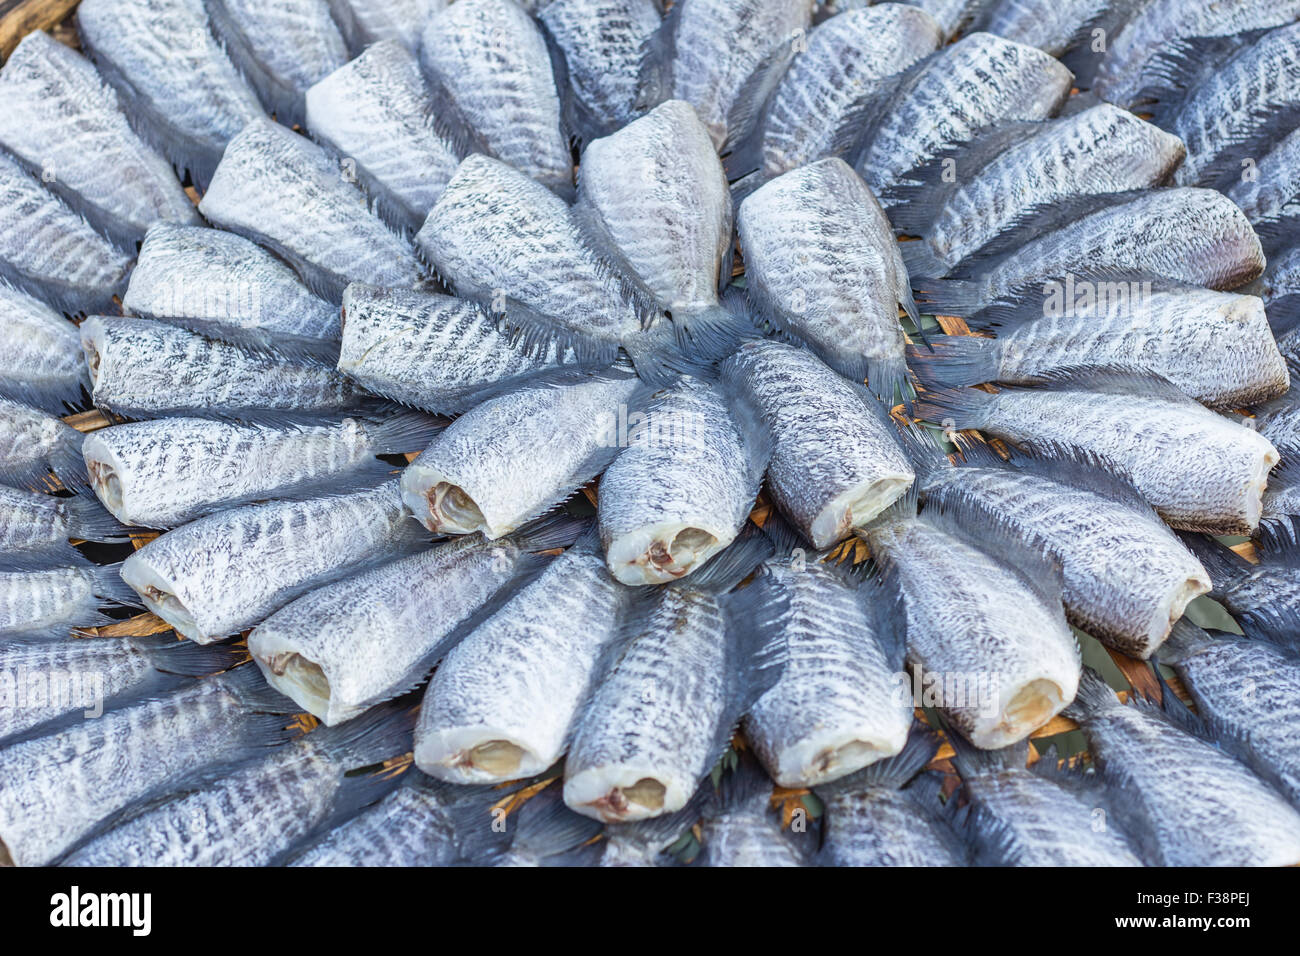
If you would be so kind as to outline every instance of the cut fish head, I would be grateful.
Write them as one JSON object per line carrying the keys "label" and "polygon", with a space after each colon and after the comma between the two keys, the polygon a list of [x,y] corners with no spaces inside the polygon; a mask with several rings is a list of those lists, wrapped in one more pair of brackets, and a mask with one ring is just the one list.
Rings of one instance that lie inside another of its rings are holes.
{"label": "cut fish head", "polygon": [[710,527],[705,523],[670,522],[662,524],[642,527],[609,542],[607,549],[607,564],[612,575],[626,585],[666,584],[684,577],[701,566],[730,543],[735,535],[721,528]]}
{"label": "cut fish head", "polygon": [[141,598],[146,607],[169,624],[182,636],[198,643],[210,643],[217,638],[202,633],[195,619],[186,606],[184,599],[177,592],[177,586],[149,563],[148,558],[143,549],[126,558],[121,570],[122,578]]}
{"label": "cut fish head", "polygon": [[581,772],[565,780],[564,797],[567,806],[579,813],[608,823],[631,822],[674,812],[682,807],[690,796],[678,785],[658,779],[651,768],[625,765],[615,768],[594,768]]}
{"label": "cut fish head", "polygon": [[854,529],[864,527],[906,493],[916,478],[908,471],[874,479],[846,490],[829,502],[813,519],[810,528],[813,545],[819,549],[826,549],[847,537]]}
{"label": "cut fish head", "polygon": [[97,435],[91,433],[83,443],[82,449],[92,489],[101,502],[112,515],[125,523],[129,523],[126,490],[123,485],[122,476],[125,472],[115,451]]}
{"label": "cut fish head", "polygon": [[415,763],[427,773],[437,778],[460,784],[495,783],[527,777],[545,770],[551,761],[538,753],[515,733],[503,728],[480,724],[449,728],[417,738]]}
{"label": "cut fish head", "polygon": [[463,535],[481,531],[491,539],[500,535],[488,527],[486,518],[471,496],[452,479],[436,472],[431,468],[412,465],[402,477],[402,500],[420,523],[433,532],[440,534]]}

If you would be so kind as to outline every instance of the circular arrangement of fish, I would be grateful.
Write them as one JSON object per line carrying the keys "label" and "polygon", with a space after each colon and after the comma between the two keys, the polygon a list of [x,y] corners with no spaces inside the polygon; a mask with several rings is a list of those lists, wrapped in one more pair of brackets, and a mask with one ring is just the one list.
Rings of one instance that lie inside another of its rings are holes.
{"label": "circular arrangement of fish", "polygon": [[82,0],[72,30],[22,38],[0,71],[0,864],[1236,865],[1300,864],[1300,402],[1289,389],[1300,339],[1300,0],[925,0],[914,5],[837,0],[557,0]]}

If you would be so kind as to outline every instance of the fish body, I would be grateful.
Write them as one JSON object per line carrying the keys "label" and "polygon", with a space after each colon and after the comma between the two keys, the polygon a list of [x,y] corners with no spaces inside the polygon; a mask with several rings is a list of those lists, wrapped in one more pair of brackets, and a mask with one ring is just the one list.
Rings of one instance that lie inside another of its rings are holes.
{"label": "fish body", "polygon": [[111,619],[99,613],[98,608],[124,604],[139,604],[131,591],[123,586],[119,576],[120,565],[93,565],[80,561],[73,565],[13,570],[0,570],[0,638],[42,637],[51,638],[66,636],[73,627],[90,627],[111,623]]}
{"label": "fish body", "polygon": [[1300,657],[1275,644],[1224,633],[1210,634],[1184,621],[1160,652],[1160,661],[1174,667],[1195,702],[1197,711],[1218,729],[1221,744],[1284,794],[1296,806],[1300,806],[1300,749],[1290,722],[1300,699]]}
{"label": "fish body", "polygon": [[449,296],[353,283],[346,288],[343,300],[343,337],[337,365],[340,371],[372,393],[428,411],[444,414],[464,413],[485,399],[512,389],[545,372],[577,363],[572,350],[550,343],[538,351],[529,349],[476,303]]}
{"label": "fish body", "polygon": [[426,677],[459,625],[476,613],[535,560],[511,541],[493,544],[475,536],[453,540],[321,587],[289,603],[256,627],[249,638],[249,650],[270,684],[331,726],[357,717],[376,703],[399,695]]}
{"label": "fish body", "polygon": [[787,648],[787,664],[779,680],[750,708],[745,725],[747,739],[777,784],[789,788],[812,787],[845,776],[902,751],[913,719],[912,697],[899,682],[904,667],[901,635],[885,633],[873,602],[886,599],[873,588],[845,580],[849,575],[817,559],[779,554],[764,564],[764,573],[746,589],[772,590],[788,603],[788,612],[775,618]]}
{"label": "fish body", "polygon": [[706,810],[700,823],[704,865],[715,867],[795,867],[809,865],[811,840],[805,834],[802,840],[785,828],[771,806],[772,783],[762,769],[745,760],[721,781],[719,795]]}
{"label": "fish body", "polygon": [[690,0],[673,9],[647,47],[646,71],[643,75],[642,102],[649,107],[669,99],[683,100],[692,105],[707,128],[717,150],[724,153],[748,133],[747,118],[761,105],[762,69],[805,44],[813,7],[811,0]]}
{"label": "fish body", "polygon": [[1053,56],[1060,57],[1078,41],[1080,31],[1109,9],[1114,0],[1000,0],[974,22],[973,28],[1040,49]]}
{"label": "fish body", "polygon": [[638,380],[624,373],[609,373],[559,384],[549,381],[526,385],[485,402],[455,420],[402,474],[402,497],[421,524],[438,534],[471,534],[480,531],[491,540],[503,536],[554,506],[598,475],[617,453],[615,426],[620,408],[630,407],[639,391]]}
{"label": "fish body", "polygon": [[1253,176],[1241,178],[1225,192],[1240,207],[1268,246],[1271,240],[1275,245],[1280,233],[1289,232],[1300,212],[1300,135],[1300,131],[1293,131],[1272,145],[1268,153],[1260,159]]}
{"label": "fish body", "polygon": [[574,719],[589,690],[603,650],[616,635],[629,592],[610,577],[598,549],[589,541],[576,544],[553,561],[538,577],[512,596],[447,654],[426,691],[416,735],[415,761],[429,775],[454,783],[496,783],[542,773],[564,753]]}
{"label": "fish body", "polygon": [[113,296],[123,289],[132,258],[111,243],[16,160],[0,152],[0,282],[11,284],[61,311],[75,313],[113,306]]}
{"label": "fish body", "polygon": [[789,172],[763,185],[740,204],[736,223],[745,257],[748,300],[759,317],[806,343],[826,364],[858,383],[867,378],[873,392],[891,404],[906,372],[903,366],[904,335],[898,320],[899,305],[916,314],[907,273],[884,211],[860,177],[844,161],[832,157]]}
{"label": "fish body", "polygon": [[285,740],[288,718],[266,699],[266,689],[255,669],[248,666],[218,677],[192,682],[167,694],[145,697],[129,705],[106,712],[100,719],[79,721],[47,735],[24,740],[0,750],[0,857],[18,866],[48,865],[130,806],[260,752]]}
{"label": "fish body", "polygon": [[1126,469],[1139,493],[1175,528],[1221,534],[1252,534],[1261,517],[1261,497],[1279,453],[1267,437],[1206,409],[1162,380],[1103,372],[1061,376],[1050,388],[1008,388],[994,395],[970,390],[931,392],[917,408],[917,415],[961,429],[977,427],[996,437],[1016,443],[1051,443],[1095,454]]}
{"label": "fish body", "polygon": [[756,164],[764,180],[828,156],[849,154],[872,114],[870,106],[877,106],[903,72],[941,45],[945,31],[920,5],[884,3],[850,9],[819,24],[807,35],[806,48],[797,54],[774,92],[766,114],[759,122]]}
{"label": "fish body", "polygon": [[916,476],[876,400],[861,387],[845,380],[809,351],[771,340],[746,343],[721,368],[735,392],[754,404],[759,418],[772,435],[772,455],[767,467],[768,491],[782,512],[816,549],[828,548],[874,518],[907,491]]}
{"label": "fish body", "polygon": [[231,141],[199,207],[204,216],[222,228],[244,235],[286,259],[314,292],[337,303],[349,281],[362,281],[409,288],[423,281],[423,270],[411,245],[367,210],[365,199],[346,166],[334,163],[325,152],[305,138],[269,120],[252,121]]}
{"label": "fish body", "polygon": [[195,224],[200,218],[168,162],[134,133],[115,95],[88,61],[41,30],[26,36],[9,57],[0,73],[0,93],[6,100],[6,109],[0,117],[0,143],[29,167],[40,171],[44,182],[91,223],[121,244],[138,241],[152,224],[160,222]]}
{"label": "fish body", "polygon": [[216,417],[245,415],[261,411],[328,413],[354,409],[365,394],[332,369],[266,352],[257,352],[156,320],[95,316],[82,323],[80,330],[92,385],[92,400],[96,406],[125,416],[142,417],[191,414]]}
{"label": "fish body", "polygon": [[1100,788],[1086,784],[1081,774],[1057,773],[1055,779],[1025,766],[1027,743],[992,752],[977,751],[958,742],[955,760],[970,806],[964,822],[974,848],[974,864],[990,866],[1064,866],[1095,867],[1143,865],[1124,838],[1107,821],[1107,807]]}
{"label": "fish body", "polygon": [[1202,737],[1188,732],[1155,707],[1144,702],[1125,706],[1099,677],[1089,674],[1081,685],[1078,702],[1072,710],[1088,740],[1093,759],[1102,778],[1115,794],[1112,808],[1147,864],[1159,866],[1276,866],[1300,863],[1300,815],[1275,791],[1241,763]]}
{"label": "fish body", "polygon": [[51,486],[51,472],[67,487],[74,490],[87,488],[87,476],[81,454],[82,434],[52,415],[0,397],[0,479],[7,484],[48,490]]}
{"label": "fish body", "polygon": [[1212,595],[1237,621],[1247,636],[1300,649],[1300,627],[1295,623],[1300,612],[1300,598],[1294,587],[1297,566],[1300,561],[1300,523],[1295,519],[1283,519],[1271,523],[1261,541],[1258,563],[1252,564],[1216,542],[1189,536],[1183,538],[1211,573],[1214,585]]}
{"label": "fish body", "polygon": [[124,110],[142,136],[178,167],[189,171],[200,188],[209,181],[229,140],[249,123],[264,116],[262,106],[214,36],[203,0],[91,0],[77,8],[78,37],[103,78],[118,91]]}
{"label": "fish body", "polygon": [[344,33],[349,49],[355,56],[376,42],[395,41],[414,51],[419,48],[421,29],[425,22],[448,5],[451,0],[328,0],[331,12]]}
{"label": "fish body", "polygon": [[1188,158],[1175,174],[1175,181],[1181,185],[1216,185],[1240,180],[1243,158],[1258,159],[1257,140],[1276,136],[1273,115],[1300,107],[1300,23],[1274,29],[1217,67],[1200,85],[1188,91],[1171,129],[1187,146]]}
{"label": "fish body", "polygon": [[[410,721],[397,720],[384,708],[349,728],[318,730],[231,769],[230,774],[144,812],[80,847],[63,862],[69,866],[264,866],[277,864],[299,842],[335,817],[342,816],[383,794],[382,781],[374,776],[347,776],[348,772],[399,755]],[[277,821],[273,829],[266,827],[268,818]]]}
{"label": "fish body", "polygon": [[700,379],[685,378],[644,411],[639,425],[629,411],[625,445],[603,475],[599,490],[598,523],[610,573],[623,584],[664,584],[690,574],[736,539],[755,501],[767,455],[762,431],[733,416],[725,390]]}
{"label": "fish body", "polygon": [[985,522],[1004,527],[1027,540],[1037,540],[1061,565],[1064,579],[1063,600],[1070,622],[1112,647],[1144,660],[1163,642],[1190,602],[1212,588],[1208,573],[1124,478],[1106,473],[1107,466],[1089,458],[1059,452],[1032,458],[1016,456],[1008,466],[992,453],[976,454],[973,448],[967,452],[968,465],[953,469],[941,467],[927,473],[921,481],[927,504],[954,513],[977,534]]}
{"label": "fish body", "polygon": [[856,168],[872,192],[888,204],[882,192],[905,179],[911,171],[933,160],[940,152],[971,140],[979,133],[1001,122],[1042,120],[1054,114],[1067,98],[1073,79],[1071,72],[1049,55],[1037,49],[985,33],[972,33],[940,51],[919,67],[899,87],[878,122],[868,131]]}
{"label": "fish body", "polygon": [[42,302],[0,281],[0,397],[27,403],[47,411],[61,413],[70,405],[80,404],[84,387],[88,384],[77,328],[59,313]]}
{"label": "fish body", "polygon": [[537,182],[498,160],[477,153],[463,160],[415,239],[429,262],[456,295],[482,304],[542,347],[552,342],[573,347],[585,360],[613,362],[620,346],[629,352],[643,377],[654,375],[657,382],[671,379],[662,368],[667,349],[676,345],[666,319],[658,318],[646,329],[641,316],[649,310],[641,307],[606,261],[596,254],[565,202]]}
{"label": "fish body", "polygon": [[121,577],[140,595],[146,606],[188,639],[207,644],[251,626],[300,595],[373,562],[410,551],[423,536],[402,505],[395,480],[363,492],[252,505],[199,519],[156,538],[124,561]]}
{"label": "fish body", "polygon": [[7,487],[0,485],[0,554],[23,562],[72,556],[69,539],[117,542],[128,540],[127,530],[106,513],[96,502],[81,498],[64,498]]}
{"label": "fish body", "polygon": [[1040,553],[1017,558],[1015,540],[987,528],[976,548],[968,534],[940,510],[911,518],[902,507],[862,532],[877,559],[886,567],[886,581],[901,591],[905,607],[907,659],[923,688],[955,728],[980,749],[999,749],[1025,737],[1049,720],[1074,698],[1080,666],[1079,649],[1061,608],[1059,575]]}
{"label": "fish body", "polygon": [[1135,274],[1221,290],[1235,289],[1263,273],[1266,261],[1259,239],[1243,212],[1229,199],[1213,189],[1176,187],[1096,198],[1100,208],[1008,252],[994,255],[987,260],[969,260],[957,272],[971,277],[966,296],[933,304],[970,314],[1009,294],[1041,286],[1045,296],[1060,296],[1062,287],[1073,277],[1098,276],[1097,285],[1108,282],[1108,276]]}
{"label": "fish body", "polygon": [[1176,42],[1197,37],[1226,37],[1290,23],[1300,16],[1300,4],[1293,0],[1242,0],[1232,3],[1204,0],[1151,0],[1140,5],[1110,40],[1109,48],[1099,67],[1093,88],[1104,100],[1125,107],[1132,106],[1159,72],[1160,56]]}
{"label": "fish body", "polygon": [[125,523],[146,527],[171,528],[211,513],[254,501],[372,487],[395,469],[374,457],[379,454],[398,454],[421,447],[437,432],[437,423],[414,413],[386,419],[346,417],[323,423],[262,424],[180,417],[121,424],[90,434],[81,447],[96,495],[108,510]]}
{"label": "fish body", "polygon": [[572,131],[587,140],[610,134],[635,119],[642,46],[661,25],[659,9],[654,0],[551,0],[536,14],[563,55],[572,99],[567,122]]}
{"label": "fish body", "polygon": [[268,4],[252,0],[204,0],[216,34],[239,71],[255,89],[267,110],[286,126],[301,125],[304,118],[304,97],[310,87],[347,63],[348,53],[342,33],[332,18],[326,0],[289,0]]}
{"label": "fish body", "polygon": [[573,162],[561,122],[561,104],[552,63],[542,31],[523,8],[512,0],[462,0],[425,20],[419,57],[427,74],[434,79],[496,156],[547,187],[566,193],[572,190]]}
{"label": "fish body", "polygon": [[578,202],[589,205],[618,249],[654,295],[659,309],[671,311],[674,323],[692,332],[695,321],[729,324],[731,315],[719,305],[718,288],[730,281],[730,275],[722,275],[724,263],[730,263],[733,215],[731,195],[725,174],[706,132],[689,103],[671,99],[614,133],[589,144],[582,155]]}
{"label": "fish body", "polygon": [[1284,393],[1290,385],[1288,366],[1271,330],[1262,299],[1175,284],[1133,288],[1121,280],[1102,287],[1090,306],[1074,302],[1046,314],[1036,296],[1028,293],[1019,308],[992,311],[997,339],[973,336],[930,337],[931,352],[914,346],[908,349],[913,371],[929,387],[951,387],[994,382],[1028,385],[1066,369],[1101,368],[1131,365],[1159,375],[1202,404],[1224,411],[1254,405]]}
{"label": "fish body", "polygon": [[[912,178],[919,184],[899,187],[890,193],[903,201],[891,215],[895,228],[924,236],[923,245],[904,244],[904,259],[923,275],[941,275],[1000,236],[1007,242],[1020,231],[1030,238],[1042,230],[1034,216],[1050,210],[1054,203],[1076,202],[1083,197],[1148,188],[1165,182],[1184,157],[1185,149],[1176,137],[1110,104],[1100,104],[1066,117],[1039,123],[1010,124],[994,129]],[[955,163],[956,179],[944,175]]]}
{"label": "fish body", "polygon": [[430,94],[415,55],[395,40],[377,42],[358,57],[316,82],[306,93],[306,127],[336,154],[356,162],[358,179],[386,219],[413,233],[419,229],[468,148],[466,138],[434,113],[429,105]]}

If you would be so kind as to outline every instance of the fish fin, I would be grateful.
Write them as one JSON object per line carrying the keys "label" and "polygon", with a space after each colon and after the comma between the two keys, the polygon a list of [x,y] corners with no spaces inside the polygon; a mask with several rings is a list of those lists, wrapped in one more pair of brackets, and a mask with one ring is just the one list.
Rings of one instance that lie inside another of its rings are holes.
{"label": "fish fin", "polygon": [[991,406],[997,396],[977,389],[940,389],[923,391],[917,398],[913,411],[914,417],[940,425],[946,429],[965,430],[983,428]]}
{"label": "fish fin", "polygon": [[170,632],[165,634],[127,638],[128,642],[132,648],[147,656],[155,668],[163,673],[189,677],[206,677],[224,672],[241,663],[244,657],[244,650],[233,643],[224,642],[203,645],[179,638],[176,634]]}
{"label": "fish fin", "polygon": [[1211,537],[1193,532],[1177,531],[1176,534],[1202,566],[1209,576],[1212,586],[1209,596],[1218,599],[1253,572],[1254,565]]}
{"label": "fish fin", "polygon": [[[805,30],[799,29],[778,40],[767,49],[760,61],[741,85],[739,91],[727,110],[726,121],[726,138],[721,151],[725,153],[741,151],[742,155],[737,159],[748,160],[744,153],[749,153],[756,159],[756,147],[751,144],[757,139],[761,144],[762,122],[768,112],[773,96],[798,51],[799,41],[805,36]],[[742,163],[734,167],[737,172],[747,172],[757,167],[757,163]]]}
{"label": "fish fin", "polygon": [[67,515],[69,537],[83,540],[108,543],[122,543],[130,540],[130,533],[128,528],[109,513],[97,499],[86,497],[76,497],[62,501]]}
{"label": "fish fin", "polygon": [[1084,665],[1081,671],[1078,689],[1074,700],[1061,711],[1063,715],[1084,724],[1089,717],[1099,714],[1110,708],[1123,706],[1112,687],[1091,667]]}
{"label": "fish fin", "polygon": [[912,281],[918,281],[944,278],[951,267],[934,252],[928,241],[921,239],[912,241],[898,242],[898,251]]}
{"label": "fish fin", "polygon": [[1005,463],[1023,472],[1036,475],[1055,482],[1087,491],[1150,516],[1155,514],[1154,510],[1137,489],[1127,468],[1105,456],[1086,449],[1073,448],[1047,440],[1029,442],[1026,451],[1014,450]]}
{"label": "fish fin", "polygon": [[954,750],[953,763],[959,773],[964,779],[1014,769],[1025,769],[1027,765],[1029,744],[1028,739],[1024,739],[1003,748],[991,750],[980,749],[971,744],[958,732],[947,726],[946,731],[947,740]]}
{"label": "fish fin", "polygon": [[1146,82],[1128,106],[1139,107],[1143,113],[1152,113],[1152,122],[1167,127],[1172,123],[1181,107],[1194,94],[1195,88],[1240,51],[1252,46],[1266,31],[1257,30],[1231,35],[1176,38],[1168,41],[1155,51],[1142,70]]}
{"label": "fish fin", "polygon": [[513,531],[508,538],[524,550],[543,551],[559,548],[567,548],[582,540],[589,540],[595,529],[595,521],[587,516],[576,516],[558,508]]}
{"label": "fish fin", "polygon": [[541,356],[553,347],[559,352],[572,351],[578,365],[608,366],[617,360],[618,343],[589,336],[563,328],[551,319],[515,299],[507,297],[499,310],[484,299],[472,297],[482,306],[488,309],[503,330],[510,332],[514,341],[530,356]]}
{"label": "fish fin", "polygon": [[913,404],[913,394],[909,388],[908,370],[904,354],[870,358],[866,362],[866,376],[867,386],[873,395],[890,407],[899,401],[910,410]]}
{"label": "fish fin", "polygon": [[649,386],[660,387],[671,385],[682,375],[701,375],[706,373],[712,363],[702,356],[691,356],[682,349],[680,333],[668,319],[664,319],[620,342],[623,350],[630,358],[639,377]]}
{"label": "fish fin", "polygon": [[927,389],[950,389],[998,381],[1001,373],[1001,342],[996,339],[974,336],[945,336],[933,336],[929,350],[912,346],[907,347],[908,366]]}
{"label": "fish fin", "polygon": [[730,186],[733,208],[738,208],[744,200],[768,181],[762,170],[756,169],[736,179]]}
{"label": "fish fin", "polygon": [[622,298],[630,303],[644,322],[662,311],[655,295],[630,262],[611,234],[601,214],[588,200],[580,197],[569,210],[583,246],[595,261],[602,276],[614,284]]}
{"label": "fish fin", "polygon": [[946,205],[961,184],[971,182],[982,169],[1004,152],[1047,128],[1045,121],[1011,121],[982,132],[975,139],[940,150],[923,165],[904,174],[900,182],[884,190],[881,199],[894,202],[889,209],[889,218],[895,229],[910,234],[923,235],[936,221]]}
{"label": "fish fin", "polygon": [[86,406],[85,390],[80,382],[71,386],[43,385],[11,379],[0,383],[0,397],[59,416],[67,414],[69,410]]}
{"label": "fish fin", "polygon": [[413,735],[418,707],[409,701],[390,701],[373,707],[355,718],[335,726],[322,726],[311,732],[310,740],[332,759],[342,762],[348,771],[374,765],[410,751],[413,745]]}
{"label": "fish fin", "polygon": [[779,511],[772,509],[762,526],[762,531],[772,544],[773,553],[769,561],[783,562],[794,556],[795,551],[807,552],[808,548],[804,540],[797,530],[789,523]]}
{"label": "fish fin", "polygon": [[971,279],[921,276],[913,278],[914,300],[925,314],[965,317],[978,313],[989,305],[989,293],[985,281]]}
{"label": "fish fin", "polygon": [[739,809],[759,794],[770,795],[774,789],[774,781],[756,758],[748,752],[739,752],[733,768],[722,773],[707,811],[711,815],[720,815]]}
{"label": "fish fin", "polygon": [[565,803],[562,796],[562,785],[556,783],[549,786],[525,803],[518,813],[510,851],[526,855],[529,860],[547,860],[569,852],[596,838],[605,829],[602,822],[571,810]]}
{"label": "fish fin", "polygon": [[940,746],[941,740],[940,735],[919,722],[914,722],[903,748],[895,755],[875,762],[851,774],[814,788],[814,793],[823,797],[853,792],[874,787],[888,787],[894,789],[901,789],[920,773],[932,761]]}
{"label": "fish fin", "polygon": [[90,482],[86,464],[80,449],[85,436],[69,427],[65,431],[61,429],[57,442],[48,459],[49,470],[55,474],[66,488],[78,493],[90,492]]}
{"label": "fish fin", "polygon": [[333,367],[339,359],[339,341],[275,332],[267,329],[239,327],[211,319],[186,317],[161,317],[154,320],[200,334],[206,338],[237,346],[250,353],[286,359],[296,364],[313,364]]}
{"label": "fish fin", "polygon": [[446,426],[446,420],[432,417],[421,412],[411,411],[399,411],[392,416],[379,421],[366,421],[365,426],[374,454],[401,454],[424,450]]}
{"label": "fish fin", "polygon": [[[1044,373],[1036,379],[1043,390],[1082,390],[1105,394],[1133,396],[1197,407],[1202,406],[1162,376],[1149,370],[1114,365],[1088,367],[1064,366]],[[1017,387],[1010,391],[1027,391]]]}
{"label": "fish fin", "polygon": [[272,687],[266,682],[257,666],[250,661],[209,679],[221,683],[239,702],[244,709],[254,713],[271,715],[280,720],[286,715],[298,713],[302,710],[298,704]]}
{"label": "fish fin", "polygon": [[[1175,666],[1183,662],[1204,648],[1212,646],[1217,642],[1208,633],[1184,616],[1175,623],[1166,639],[1155,651],[1153,656],[1159,663],[1169,666]],[[1156,673],[1159,678],[1158,668]]]}
{"label": "fish fin", "polygon": [[1258,543],[1261,560],[1272,565],[1283,564],[1300,569],[1300,517],[1289,516],[1272,523],[1258,534]]}
{"label": "fish fin", "polygon": [[644,40],[641,46],[636,99],[633,107],[639,111],[648,111],[673,96],[673,68],[676,58],[676,40],[681,18],[682,3],[674,3],[663,19],[659,27]]}
{"label": "fish fin", "polygon": [[679,332],[678,339],[682,352],[709,360],[719,360],[731,354],[745,340],[759,337],[758,331],[741,315],[737,315],[720,304],[696,312],[673,312],[671,318],[673,328]]}
{"label": "fish fin", "polygon": [[143,604],[137,594],[121,579],[122,562],[105,565],[94,565],[91,570],[94,580],[94,593],[106,602],[115,605],[142,608]]}
{"label": "fish fin", "polygon": [[701,568],[673,585],[695,590],[706,591],[721,594],[731,591],[747,577],[763,562],[774,555],[773,544],[756,525],[747,522],[732,543],[709,559]]}

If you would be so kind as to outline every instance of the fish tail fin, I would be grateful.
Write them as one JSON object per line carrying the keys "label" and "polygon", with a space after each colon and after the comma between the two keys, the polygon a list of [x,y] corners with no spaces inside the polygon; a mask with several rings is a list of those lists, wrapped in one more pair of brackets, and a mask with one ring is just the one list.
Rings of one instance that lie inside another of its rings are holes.
{"label": "fish tail fin", "polygon": [[938,473],[952,467],[951,461],[928,429],[918,424],[914,424],[898,429],[899,442],[919,479]]}
{"label": "fish tail fin", "polygon": [[975,336],[937,336],[932,339],[928,350],[909,345],[907,352],[909,364],[919,381],[928,389],[951,389],[997,381],[1000,374],[1001,344],[1000,340]]}
{"label": "fish tail fin", "polygon": [[275,716],[281,718],[285,715],[297,713],[302,709],[295,702],[270,686],[265,680],[259,668],[250,661],[212,679],[221,682],[246,710]]}
{"label": "fish tail fin", "polygon": [[526,802],[519,811],[512,848],[514,852],[526,855],[529,859],[550,860],[577,849],[596,838],[604,829],[603,823],[595,819],[575,812],[566,805],[562,797],[562,785],[554,783]]}
{"label": "fish tail fin", "polygon": [[922,276],[914,282],[914,288],[919,294],[915,296],[918,306],[924,307],[925,314],[946,315],[964,318],[976,314],[988,304],[988,295],[985,283],[979,279],[935,278]]}
{"label": "fish tail fin", "polygon": [[953,763],[962,778],[997,772],[1001,770],[1018,768],[1022,769],[1027,765],[1029,744],[1026,738],[1003,748],[991,750],[981,749],[968,742],[958,730],[947,728],[946,738],[954,751]]}
{"label": "fish tail fin", "polygon": [[69,536],[73,538],[90,541],[109,543],[119,543],[129,541],[130,537],[129,529],[109,513],[97,499],[86,497],[67,499],[64,503],[67,512]]}
{"label": "fish tail fin", "polygon": [[228,643],[199,644],[181,638],[173,633],[128,639],[131,646],[148,657],[155,669],[165,673],[189,677],[205,677],[225,672],[242,662],[246,656],[245,651],[236,645]]}
{"label": "fish tail fin", "polygon": [[139,608],[144,606],[139,596],[121,577],[122,562],[112,564],[92,566],[91,573],[94,579],[94,593],[106,602],[113,604]]}
{"label": "fish tail fin", "polygon": [[1090,717],[1112,707],[1122,706],[1114,690],[1092,667],[1083,666],[1077,692],[1074,700],[1062,710],[1062,714],[1083,724]]}
{"label": "fish tail fin", "polygon": [[558,548],[567,548],[590,533],[595,525],[590,517],[572,515],[563,509],[559,508],[528,523],[511,534],[510,539],[523,549],[535,551],[545,551]]}
{"label": "fish tail fin", "polygon": [[674,4],[657,29],[643,41],[640,52],[635,110],[648,111],[671,97],[673,86],[673,64],[676,59],[676,35],[681,16],[681,4]]}
{"label": "fish tail fin", "polygon": [[724,549],[715,555],[688,579],[691,589],[726,593],[738,585],[774,553],[773,543],[756,525],[747,522],[733,541]]}
{"label": "fish tail fin", "polygon": [[965,430],[982,428],[986,423],[991,404],[997,396],[987,392],[968,388],[964,389],[938,389],[921,393],[915,404],[914,413],[916,418],[936,423],[950,430]]}
{"label": "fish tail fin", "polygon": [[1218,598],[1249,573],[1253,566],[1245,559],[1210,537],[1192,532],[1176,532],[1178,536],[1200,563],[1209,576],[1212,587],[1210,597]]}
{"label": "fish tail fin", "polygon": [[433,439],[446,425],[446,421],[420,412],[404,410],[382,420],[366,423],[366,432],[371,441],[371,448],[374,454],[400,454],[422,451],[431,443]]}
{"label": "fish tail fin", "polygon": [[737,314],[719,304],[694,312],[672,312],[673,327],[678,331],[678,340],[682,350],[686,355],[697,356],[712,361],[727,357],[745,340],[759,337],[760,332],[741,314]]}
{"label": "fish tail fin", "polygon": [[346,765],[344,769],[354,769],[373,765],[411,750],[417,708],[408,701],[402,702],[390,701],[376,706],[353,719],[335,726],[323,727],[313,731],[312,740],[328,755]]}
{"label": "fish tail fin", "polygon": [[1172,665],[1180,663],[1200,649],[1214,643],[1214,639],[1203,629],[1184,617],[1175,623],[1166,639],[1153,654],[1161,664]]}
{"label": "fish tail fin", "polygon": [[84,436],[71,427],[60,434],[56,444],[49,457],[49,468],[66,488],[79,493],[90,490],[90,482],[87,467],[81,452],[81,448]]}
{"label": "fish tail fin", "polygon": [[904,355],[898,354],[867,359],[867,386],[873,394],[889,408],[900,402],[910,409],[912,405],[913,395],[909,384],[908,371]]}

